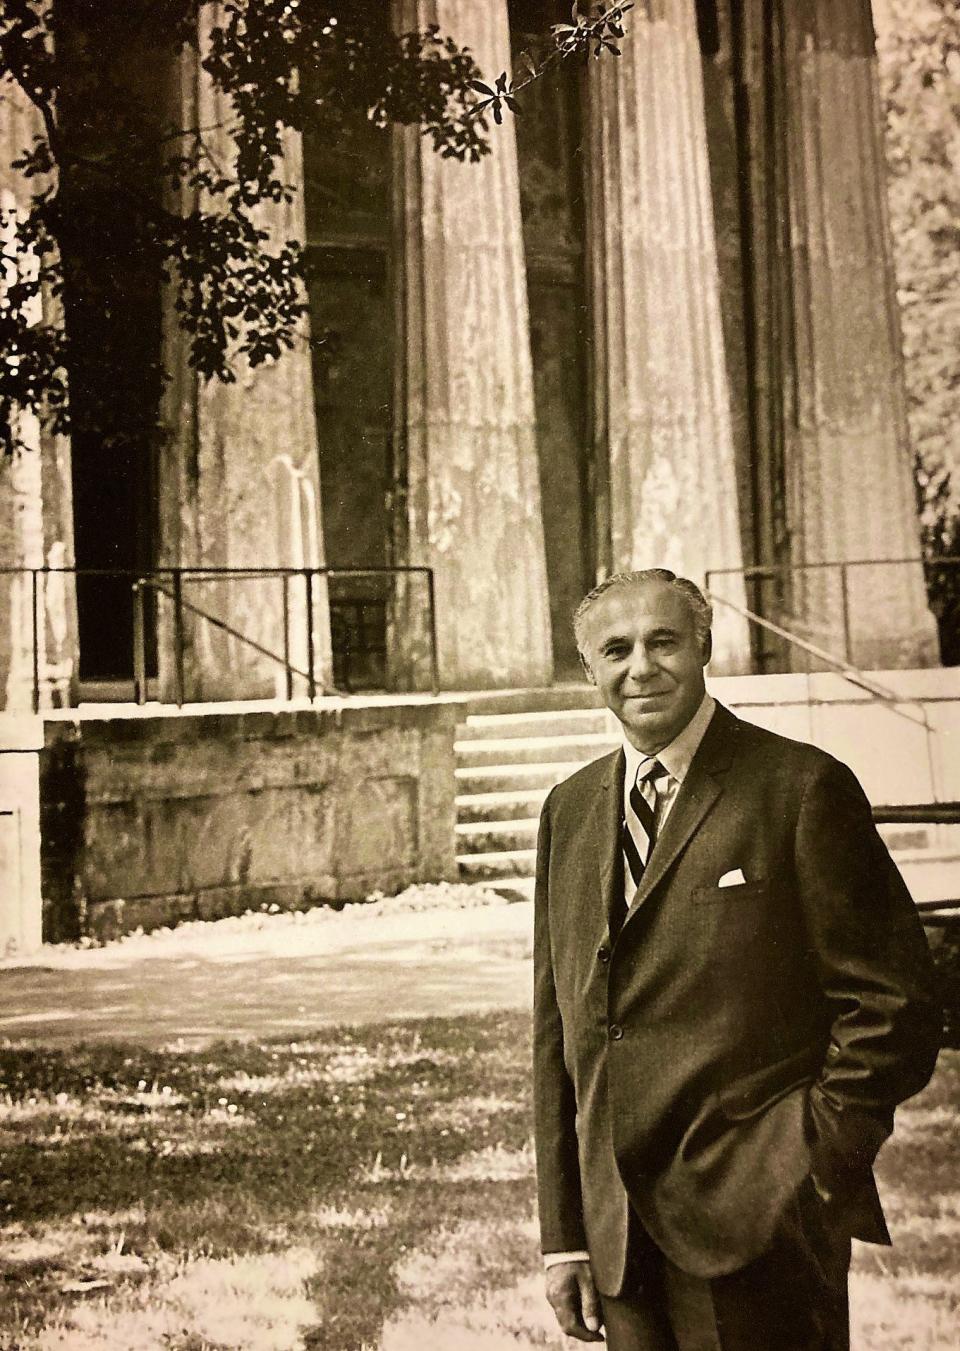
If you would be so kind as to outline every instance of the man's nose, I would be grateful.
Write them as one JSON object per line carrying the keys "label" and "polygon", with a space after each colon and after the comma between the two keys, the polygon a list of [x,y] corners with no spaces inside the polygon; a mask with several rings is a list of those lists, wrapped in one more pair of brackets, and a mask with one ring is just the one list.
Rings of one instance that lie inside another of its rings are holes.
{"label": "man's nose", "polygon": [[637,643],[632,650],[629,666],[629,675],[635,680],[641,680],[650,674],[653,669],[653,665],[646,650],[644,645]]}

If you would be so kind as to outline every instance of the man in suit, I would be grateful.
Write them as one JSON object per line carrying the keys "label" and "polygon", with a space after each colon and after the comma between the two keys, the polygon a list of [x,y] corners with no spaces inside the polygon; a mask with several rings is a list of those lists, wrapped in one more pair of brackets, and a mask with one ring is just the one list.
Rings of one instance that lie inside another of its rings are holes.
{"label": "man in suit", "polygon": [[934,1065],[942,1027],[926,942],[911,899],[874,827],[868,803],[852,772],[827,754],[741,721],[706,694],[703,669],[710,657],[711,608],[694,584],[663,569],[615,575],[584,598],[574,623],[585,665],[623,729],[624,748],[591,764],[552,790],[543,808],[538,846],[535,934],[535,1108],[539,1206],[548,1295],[564,1331],[584,1341],[604,1340],[613,1351],[835,1351],[848,1347],[847,1278],[852,1237],[889,1243],[870,1167],[892,1127],[894,1106],[926,1084]]}

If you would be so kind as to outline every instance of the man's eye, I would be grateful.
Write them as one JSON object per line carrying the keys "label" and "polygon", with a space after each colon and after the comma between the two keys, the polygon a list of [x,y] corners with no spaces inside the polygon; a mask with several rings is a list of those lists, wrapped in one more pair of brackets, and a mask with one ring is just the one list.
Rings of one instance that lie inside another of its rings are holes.
{"label": "man's eye", "polygon": [[615,661],[624,659],[629,653],[630,649],[624,646],[604,648],[602,655],[609,660]]}

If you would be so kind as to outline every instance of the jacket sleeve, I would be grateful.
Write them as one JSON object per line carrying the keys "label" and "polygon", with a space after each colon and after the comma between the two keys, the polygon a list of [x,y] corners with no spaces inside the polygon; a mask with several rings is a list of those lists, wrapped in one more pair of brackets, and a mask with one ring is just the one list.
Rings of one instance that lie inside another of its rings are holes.
{"label": "jacket sleeve", "polygon": [[534,998],[533,1065],[535,1137],[541,1246],[544,1253],[586,1249],[576,1133],[576,1107],[574,1087],[564,1063],[562,1022],[556,994],[550,937],[549,912],[550,878],[550,796],[541,814],[537,853],[534,924]]}
{"label": "jacket sleeve", "polygon": [[892,1129],[895,1105],[922,1089],[932,1075],[942,1035],[942,1016],[929,949],[914,903],[873,822],[869,803],[854,775],[841,763],[825,757],[805,785],[798,820],[795,861],[809,939],[813,948],[819,981],[832,1016],[824,1066],[809,1095],[814,1171],[826,1178],[869,1164]]}

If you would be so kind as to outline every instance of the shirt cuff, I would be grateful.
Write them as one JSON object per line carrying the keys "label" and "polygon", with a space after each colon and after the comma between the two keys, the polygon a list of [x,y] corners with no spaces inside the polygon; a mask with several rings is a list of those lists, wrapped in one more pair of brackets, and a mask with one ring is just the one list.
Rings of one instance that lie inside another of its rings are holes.
{"label": "shirt cuff", "polygon": [[556,1265],[564,1263],[589,1260],[589,1253],[584,1250],[553,1252],[543,1255],[544,1270],[547,1270]]}

